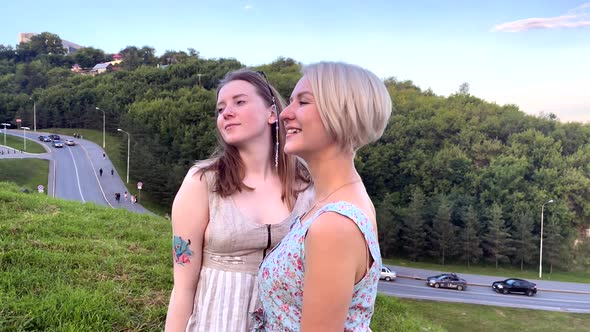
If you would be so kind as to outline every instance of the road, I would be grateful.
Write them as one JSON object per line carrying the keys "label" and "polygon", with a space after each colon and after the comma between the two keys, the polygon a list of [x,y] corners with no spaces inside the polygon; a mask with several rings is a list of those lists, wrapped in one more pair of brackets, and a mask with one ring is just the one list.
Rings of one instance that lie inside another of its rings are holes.
{"label": "road", "polygon": [[398,278],[393,282],[380,281],[378,288],[379,292],[397,297],[448,302],[456,302],[544,310],[583,313],[590,313],[590,284],[571,283],[540,280],[528,280],[537,284],[538,290],[537,295],[530,297],[514,294],[506,295],[495,293],[490,286],[493,281],[506,279],[508,277],[499,277],[464,274],[457,274],[462,278],[466,279],[469,285],[465,291],[460,291],[448,289],[437,289],[426,286],[424,278],[449,271],[437,271],[417,269],[388,265],[392,270],[397,272]]}
{"label": "road", "polygon": [[[124,200],[124,192],[127,190],[121,178],[114,168],[108,156],[103,158],[104,150],[98,145],[87,140],[79,139],[65,135],[60,135],[62,142],[66,139],[71,139],[78,143],[74,146],[65,146],[61,148],[54,148],[50,142],[41,142],[37,139],[39,135],[49,135],[50,133],[38,131],[38,132],[26,132],[26,138],[43,145],[47,152],[42,154],[16,153],[0,155],[0,159],[5,158],[37,158],[50,160],[50,165],[47,191],[49,196],[70,200],[79,201],[84,203],[89,202],[114,208],[122,208],[139,213],[153,214],[139,204],[133,204],[129,201]],[[23,133],[19,130],[8,130],[7,134],[23,138]],[[117,203],[114,196],[116,192],[121,193],[121,201]],[[103,169],[102,177],[98,170]],[[113,169],[113,175],[110,174]]]}

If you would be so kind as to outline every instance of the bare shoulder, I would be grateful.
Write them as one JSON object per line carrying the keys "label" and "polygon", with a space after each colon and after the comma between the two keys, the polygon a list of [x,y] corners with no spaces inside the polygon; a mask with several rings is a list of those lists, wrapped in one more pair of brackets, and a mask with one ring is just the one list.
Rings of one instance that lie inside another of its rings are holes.
{"label": "bare shoulder", "polygon": [[197,190],[198,192],[207,191],[208,187],[205,171],[197,166],[192,166],[188,171],[183,181],[180,190],[179,188],[179,193],[188,191],[192,191]]}
{"label": "bare shoulder", "polygon": [[173,222],[183,216],[188,214],[190,215],[194,214],[194,211],[201,210],[201,211],[208,206],[208,193],[209,189],[205,174],[200,168],[193,166],[187,173],[180,188],[177,193],[172,206],[172,216]]}
{"label": "bare shoulder", "polygon": [[349,218],[339,213],[329,211],[331,212],[324,212],[316,218],[308,229],[307,238],[312,239],[317,239],[323,241],[347,241],[357,237],[363,238],[363,236],[355,222]]}

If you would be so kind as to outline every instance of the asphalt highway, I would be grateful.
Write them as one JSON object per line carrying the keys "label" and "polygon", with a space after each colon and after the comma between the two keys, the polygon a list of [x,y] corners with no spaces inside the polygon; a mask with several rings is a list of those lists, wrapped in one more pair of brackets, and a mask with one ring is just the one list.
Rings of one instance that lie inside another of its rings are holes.
{"label": "asphalt highway", "polygon": [[538,290],[537,295],[530,297],[518,294],[498,294],[492,290],[491,285],[493,281],[503,280],[508,277],[499,277],[475,275],[457,273],[459,277],[466,279],[468,283],[467,289],[463,291],[448,289],[437,289],[426,285],[424,278],[442,273],[441,271],[433,271],[407,268],[396,266],[388,266],[399,275],[396,281],[391,282],[381,281],[377,290],[381,293],[398,297],[446,302],[456,302],[498,306],[581,313],[590,313],[590,284],[568,283],[540,280],[528,280],[537,284]]}
{"label": "asphalt highway", "polygon": [[[129,200],[125,201],[123,193],[127,190],[120,175],[116,172],[108,156],[103,157],[104,151],[101,146],[89,141],[60,134],[62,143],[66,139],[71,139],[76,142],[76,146],[65,146],[61,148],[54,148],[50,142],[42,142],[38,140],[38,136],[52,134],[47,132],[33,132],[27,131],[26,138],[43,145],[47,152],[42,154],[16,153],[0,155],[0,158],[37,158],[50,160],[50,166],[47,192],[49,196],[70,200],[93,203],[114,208],[123,208],[140,213],[151,213],[139,204],[132,204]],[[22,130],[8,130],[7,134],[19,137],[23,135]],[[121,193],[120,203],[115,200],[115,192]],[[103,169],[102,177],[98,170]],[[136,189],[133,193],[138,193]]]}

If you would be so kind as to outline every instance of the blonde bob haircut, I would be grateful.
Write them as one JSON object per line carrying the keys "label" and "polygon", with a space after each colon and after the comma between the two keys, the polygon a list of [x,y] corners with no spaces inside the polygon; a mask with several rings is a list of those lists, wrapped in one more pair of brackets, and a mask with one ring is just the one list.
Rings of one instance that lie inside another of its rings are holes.
{"label": "blonde bob haircut", "polygon": [[314,96],[315,102],[323,124],[329,134],[333,137],[343,150],[347,150],[354,153],[360,148],[379,139],[382,135],[387,124],[392,111],[392,103],[391,98],[383,82],[373,73],[358,66],[339,62],[321,62],[305,66],[301,72],[309,82]]}

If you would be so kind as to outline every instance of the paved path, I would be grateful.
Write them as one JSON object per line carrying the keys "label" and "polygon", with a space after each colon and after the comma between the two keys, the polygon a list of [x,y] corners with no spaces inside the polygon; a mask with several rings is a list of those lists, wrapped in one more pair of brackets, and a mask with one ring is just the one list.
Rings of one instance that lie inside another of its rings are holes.
{"label": "paved path", "polygon": [[[115,208],[122,208],[139,213],[153,214],[139,204],[132,204],[129,200],[125,201],[123,193],[127,190],[120,177],[115,170],[109,158],[103,158],[104,150],[98,145],[87,140],[79,139],[65,135],[60,135],[62,140],[71,139],[78,143],[74,146],[64,146],[64,148],[53,148],[49,142],[41,142],[36,138],[40,135],[47,135],[51,133],[39,132],[27,132],[26,138],[41,144],[49,152],[40,154],[12,153],[0,154],[0,158],[37,158],[50,160],[50,166],[47,191],[50,196],[84,202],[90,202]],[[8,130],[7,134],[19,137],[23,135],[20,130]],[[116,192],[121,193],[121,200],[118,204],[114,197]],[[102,167],[103,172],[102,177],[99,171]],[[110,175],[112,169],[114,174]]]}

